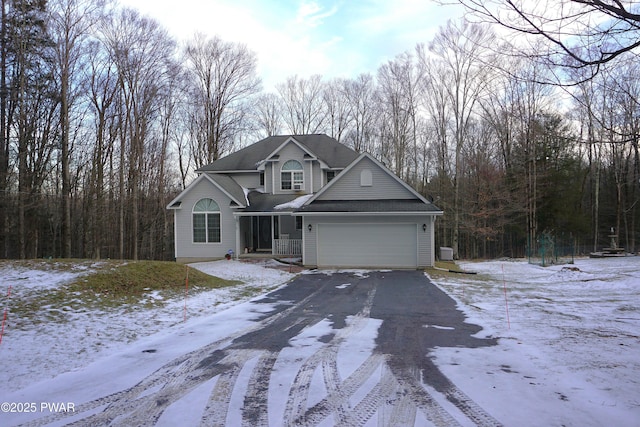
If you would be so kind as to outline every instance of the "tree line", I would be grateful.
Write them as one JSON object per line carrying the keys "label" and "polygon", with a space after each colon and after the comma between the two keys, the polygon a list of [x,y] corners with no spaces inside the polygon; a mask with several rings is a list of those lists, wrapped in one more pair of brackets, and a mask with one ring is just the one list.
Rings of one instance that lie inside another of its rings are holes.
{"label": "tree line", "polygon": [[[444,24],[433,38],[355,78],[287,77],[271,91],[264,91],[257,70],[257,57],[246,45],[199,34],[185,42],[178,42],[157,22],[133,9],[98,0],[1,0],[0,57],[0,258],[64,257],[142,259],[171,259],[173,255],[173,217],[164,207],[192,180],[196,169],[268,135],[326,133],[359,152],[370,152],[446,212],[437,222],[437,246],[452,246],[456,257],[523,256],[527,246],[534,247],[542,232],[563,236],[587,253],[607,243],[612,226],[627,249],[636,251],[640,169],[638,145],[640,77],[636,56],[620,55],[600,68],[566,67],[521,54],[487,25],[463,20]],[[560,73],[574,84],[566,86],[547,84]]]}

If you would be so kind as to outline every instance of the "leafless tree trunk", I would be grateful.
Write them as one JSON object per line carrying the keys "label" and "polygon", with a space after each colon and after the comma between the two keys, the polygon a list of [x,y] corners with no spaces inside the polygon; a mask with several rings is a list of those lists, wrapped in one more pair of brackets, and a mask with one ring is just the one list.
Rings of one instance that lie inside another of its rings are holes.
{"label": "leafless tree trunk", "polygon": [[349,103],[352,119],[350,130],[346,133],[345,142],[357,152],[372,152],[375,132],[374,129],[374,123],[378,107],[376,103],[376,87],[373,77],[369,74],[362,74],[351,80],[344,81],[345,102]]}
{"label": "leafless tree trunk", "polygon": [[342,143],[343,136],[352,121],[352,113],[350,105],[347,101],[345,87],[347,82],[342,79],[335,79],[326,83],[323,94],[323,98],[325,103],[327,114],[327,123],[329,135]]}
{"label": "leafless tree trunk", "polygon": [[55,44],[55,56],[57,72],[60,85],[60,126],[62,201],[62,223],[61,227],[62,241],[62,257],[70,257],[72,253],[71,234],[71,187],[70,164],[71,159],[70,132],[71,123],[70,110],[78,97],[80,88],[83,84],[81,75],[84,58],[87,54],[86,42],[102,7],[102,1],[74,0],[56,0],[50,4],[49,19],[49,28]]}
{"label": "leafless tree trunk", "polygon": [[297,76],[288,77],[285,83],[279,84],[276,88],[282,99],[284,106],[284,121],[287,126],[290,133],[295,134],[314,134],[323,131],[325,127],[327,112],[322,97],[324,88],[324,84],[320,75],[314,75],[308,79],[304,79]]}
{"label": "leafless tree trunk", "polygon": [[[153,118],[157,115],[159,100],[167,85],[171,60],[175,45],[164,30],[155,21],[141,17],[135,10],[123,9],[103,30],[105,44],[118,71],[122,123],[120,141],[120,198],[125,196],[125,163],[126,165],[126,190],[129,197],[126,206],[130,207],[130,236],[129,245],[131,257],[136,261],[139,256],[141,209],[141,174],[144,165],[145,147]],[[120,256],[125,257],[125,201],[121,199],[120,216]]]}
{"label": "leafless tree trunk", "polygon": [[282,106],[280,97],[277,94],[269,93],[260,95],[257,99],[256,98],[254,111],[256,126],[258,133],[261,137],[278,135],[280,132],[282,120]]}
{"label": "leafless tree trunk", "polygon": [[490,63],[489,56],[490,52],[481,48],[488,45],[489,41],[494,39],[494,35],[484,27],[463,23],[459,26],[449,21],[435,37],[429,47],[430,51],[435,55],[448,72],[445,84],[447,92],[447,100],[451,110],[452,135],[455,146],[453,182],[453,232],[452,245],[454,257],[458,257],[459,228],[461,219],[460,202],[460,188],[459,179],[461,172],[461,154],[467,137],[470,121],[475,113],[476,105],[486,87],[488,77],[485,64]]}
{"label": "leafless tree trunk", "polygon": [[196,157],[196,165],[199,167],[212,162],[221,156],[232,151],[234,144],[240,133],[249,129],[248,102],[259,91],[261,83],[256,74],[256,56],[245,45],[224,42],[217,37],[210,39],[198,33],[187,46],[185,53],[187,61],[188,89],[192,102],[191,107],[192,127],[194,131],[194,142],[192,152]]}

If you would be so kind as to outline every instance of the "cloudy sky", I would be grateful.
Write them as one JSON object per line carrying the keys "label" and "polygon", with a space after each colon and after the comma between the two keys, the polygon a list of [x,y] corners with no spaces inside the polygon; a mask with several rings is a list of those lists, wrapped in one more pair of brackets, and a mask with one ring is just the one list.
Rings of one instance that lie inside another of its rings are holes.
{"label": "cloudy sky", "polygon": [[295,73],[303,78],[317,73],[327,77],[352,77],[363,72],[375,73],[379,65],[405,51],[413,49],[418,42],[429,42],[447,19],[455,19],[463,15],[460,6],[443,6],[429,0],[168,0],[121,0],[121,4],[132,7],[158,20],[179,40],[188,40],[196,32],[219,36],[224,40],[244,43],[257,54],[259,73],[267,90]]}

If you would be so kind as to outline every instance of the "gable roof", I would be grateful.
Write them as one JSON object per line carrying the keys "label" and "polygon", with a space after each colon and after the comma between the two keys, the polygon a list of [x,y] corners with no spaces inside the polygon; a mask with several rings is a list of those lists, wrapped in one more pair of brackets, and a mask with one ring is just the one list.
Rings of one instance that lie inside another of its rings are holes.
{"label": "gable roof", "polygon": [[329,191],[332,187],[337,185],[353,169],[361,162],[365,161],[365,159],[370,161],[386,174],[403,187],[413,196],[424,203],[429,203],[426,199],[410,186],[398,177],[385,166],[371,155],[365,152],[361,154],[352,162],[335,178],[317,192],[305,205],[309,205],[316,200],[322,197],[323,194]]}
{"label": "gable roof", "polygon": [[201,174],[175,198],[167,205],[167,209],[180,209],[182,198],[198,185],[197,184],[203,180],[206,180],[218,188],[229,197],[229,198],[236,206],[233,207],[246,207],[248,202],[243,188],[230,177],[223,175],[217,175],[213,176],[208,174]]}
{"label": "gable roof", "polygon": [[[380,162],[368,153],[362,153],[335,178],[309,199],[297,212],[388,212],[428,212],[438,214],[442,213],[441,209],[430,202],[409,185],[398,177]],[[365,200],[323,200],[322,195],[330,191],[333,186],[339,185],[340,180],[344,179],[349,173],[353,169],[361,162],[365,161],[365,159],[369,160],[382,171],[398,183],[400,186],[405,188],[413,198],[407,199],[385,199]]]}
{"label": "gable roof", "polygon": [[259,163],[276,153],[283,144],[292,140],[322,161],[330,168],[344,168],[358,156],[356,152],[332,138],[324,134],[314,134],[310,135],[281,135],[268,137],[229,155],[221,158],[208,165],[202,167],[195,172],[257,171]]}

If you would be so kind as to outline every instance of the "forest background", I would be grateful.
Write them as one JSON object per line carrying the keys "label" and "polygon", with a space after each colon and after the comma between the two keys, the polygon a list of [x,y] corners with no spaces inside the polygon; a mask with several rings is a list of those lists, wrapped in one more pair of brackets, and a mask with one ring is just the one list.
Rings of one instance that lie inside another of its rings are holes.
{"label": "forest background", "polygon": [[416,47],[354,78],[284,76],[273,92],[264,91],[257,70],[257,57],[247,45],[200,34],[185,42],[177,42],[157,21],[134,10],[101,0],[1,0],[0,57],[0,258],[76,257],[80,258],[173,259],[173,217],[165,206],[194,178],[196,169],[268,135],[325,133],[357,151],[371,153],[445,212],[437,221],[436,246],[452,246],[456,258],[525,257],[546,235],[570,245],[578,255],[606,246],[613,227],[620,245],[635,253],[639,236],[640,158],[638,147],[640,108],[639,16],[637,2],[561,1],[557,9],[526,9],[527,2],[459,0],[470,12],[465,20],[446,22],[432,40],[416,41]]}

